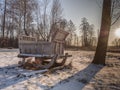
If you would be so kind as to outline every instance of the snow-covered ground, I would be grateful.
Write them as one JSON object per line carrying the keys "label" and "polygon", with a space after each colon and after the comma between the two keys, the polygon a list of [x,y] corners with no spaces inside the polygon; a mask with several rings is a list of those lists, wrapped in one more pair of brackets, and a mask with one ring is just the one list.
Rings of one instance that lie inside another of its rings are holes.
{"label": "snow-covered ground", "polygon": [[[43,73],[45,74],[29,74],[34,71],[32,71],[23,69],[17,66],[20,60],[17,56],[17,54],[20,52],[16,49],[11,50],[5,49],[0,49],[0,90],[120,90],[120,60],[118,59],[117,59],[119,54],[115,54],[109,53],[107,59],[107,65],[105,66],[91,64],[94,54],[94,52],[90,51],[65,51],[68,52],[70,54],[72,54],[72,57],[68,58],[66,64],[67,66],[59,70],[55,70],[51,72]],[[68,66],[68,65],[71,61],[72,63],[72,67]],[[26,76],[25,74],[26,72]]]}

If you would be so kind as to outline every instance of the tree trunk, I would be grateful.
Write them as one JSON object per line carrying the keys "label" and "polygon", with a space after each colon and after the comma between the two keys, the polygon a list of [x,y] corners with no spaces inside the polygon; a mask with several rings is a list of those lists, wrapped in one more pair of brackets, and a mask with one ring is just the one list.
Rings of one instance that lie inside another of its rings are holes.
{"label": "tree trunk", "polygon": [[98,43],[95,55],[94,59],[92,63],[97,64],[105,64],[105,60],[107,48],[108,42],[109,34],[111,23],[111,14],[110,16],[111,12],[111,0],[104,0],[103,2],[103,6],[102,19],[100,33],[98,41]]}
{"label": "tree trunk", "polygon": [[26,0],[24,0],[24,29],[25,35],[29,36],[27,31],[26,28]]}
{"label": "tree trunk", "polygon": [[2,29],[3,31],[2,30],[3,34],[3,39],[5,35],[4,36],[5,32],[5,25],[6,13],[6,0],[5,1],[4,10],[3,23]]}

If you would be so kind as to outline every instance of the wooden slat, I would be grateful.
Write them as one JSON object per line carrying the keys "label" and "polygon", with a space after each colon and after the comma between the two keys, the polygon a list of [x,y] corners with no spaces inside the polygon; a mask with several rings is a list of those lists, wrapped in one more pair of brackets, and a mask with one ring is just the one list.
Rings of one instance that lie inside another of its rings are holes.
{"label": "wooden slat", "polygon": [[57,30],[54,36],[52,41],[55,41],[64,43],[65,40],[69,33],[65,31],[61,30]]}
{"label": "wooden slat", "polygon": [[59,58],[68,57],[72,57],[72,55],[65,55],[67,56],[63,55],[60,55]]}
{"label": "wooden slat", "polygon": [[35,57],[44,58],[42,57],[47,58],[51,58],[55,55],[46,55],[34,54],[19,54],[18,57]]}
{"label": "wooden slat", "polygon": [[58,54],[59,55],[63,55],[64,53],[64,46],[65,38],[67,37],[68,33],[65,31],[61,30],[57,30],[57,32],[55,34],[52,42],[40,41],[36,41],[38,40],[34,37],[26,36],[20,36],[19,39],[19,44],[20,54],[25,54],[21,56],[26,56],[26,57],[31,55],[32,58],[32,56],[37,57],[43,57],[40,55],[54,55]]}

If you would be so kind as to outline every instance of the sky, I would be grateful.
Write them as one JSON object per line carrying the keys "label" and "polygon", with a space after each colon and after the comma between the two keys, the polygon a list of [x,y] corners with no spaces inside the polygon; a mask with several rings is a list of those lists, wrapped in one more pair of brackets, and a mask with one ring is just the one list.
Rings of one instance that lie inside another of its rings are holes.
{"label": "sky", "polygon": [[[81,22],[81,18],[85,17],[87,18],[89,23],[92,24],[96,25],[95,26],[95,30],[99,30],[98,29],[100,30],[101,23],[102,7],[102,1],[104,0],[60,0],[61,2],[61,3],[63,10],[63,17],[64,17],[68,20],[72,19],[71,20],[73,21],[77,28],[78,29]],[[116,26],[113,26],[113,28],[111,30],[109,38],[109,45],[111,45],[111,43],[116,37],[115,32]]]}
{"label": "sky", "polygon": [[[76,27],[80,27],[79,26],[81,22],[81,18],[85,17],[87,18],[89,23],[92,24],[96,25],[95,26],[95,29],[99,29],[100,28],[101,20],[102,8],[100,8],[96,2],[96,0],[60,0],[61,2],[61,4],[63,8],[63,16],[68,20],[72,19],[71,20],[76,24]],[[100,2],[99,4],[101,4]]]}

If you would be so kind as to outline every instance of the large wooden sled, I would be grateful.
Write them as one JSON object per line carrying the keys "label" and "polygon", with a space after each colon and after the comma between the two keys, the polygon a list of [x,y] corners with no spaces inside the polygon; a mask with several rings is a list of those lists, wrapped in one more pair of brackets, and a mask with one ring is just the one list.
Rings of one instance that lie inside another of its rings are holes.
{"label": "large wooden sled", "polygon": [[34,67],[44,69],[50,68],[54,66],[59,66],[64,65],[64,64],[66,61],[67,57],[68,57],[72,56],[67,54],[69,53],[65,53],[64,55],[64,48],[65,40],[68,34],[68,32],[60,30],[58,30],[54,35],[54,36],[51,42],[44,41],[40,41],[35,38],[36,37],[24,36],[20,36],[19,39],[19,46],[20,54],[17,56],[23,59],[20,63],[22,65],[26,64],[25,63],[25,62],[29,62],[30,60],[26,58],[32,57],[35,57],[35,61],[34,65],[33,63]]}

